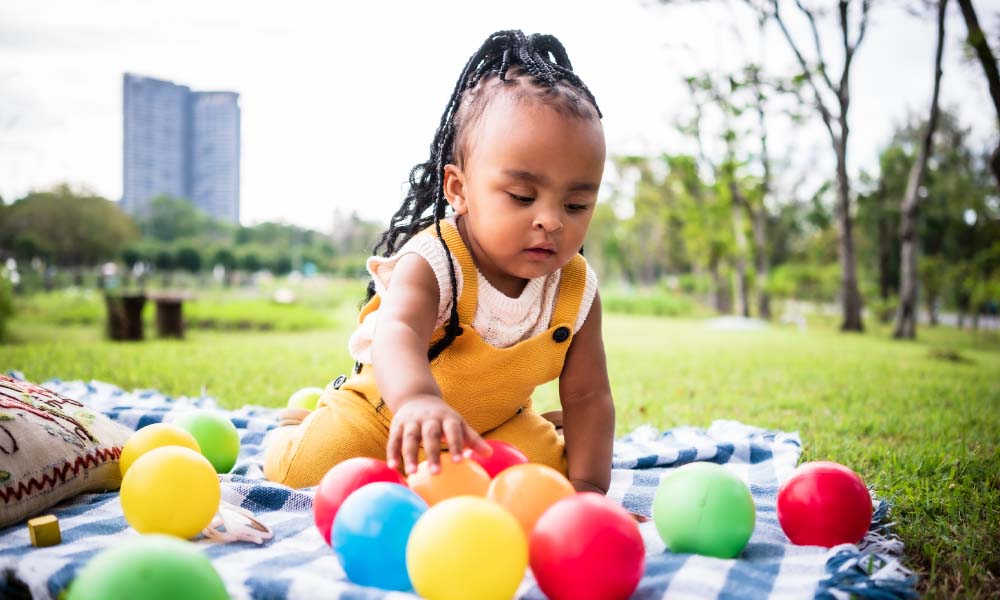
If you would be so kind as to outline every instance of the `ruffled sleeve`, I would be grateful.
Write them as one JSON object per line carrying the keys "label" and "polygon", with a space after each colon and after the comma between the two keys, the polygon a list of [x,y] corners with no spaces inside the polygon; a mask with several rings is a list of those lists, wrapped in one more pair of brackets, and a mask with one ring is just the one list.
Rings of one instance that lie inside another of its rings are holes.
{"label": "ruffled sleeve", "polygon": [[[370,257],[366,262],[366,267],[374,282],[376,293],[383,297],[391,284],[392,274],[401,257],[407,254],[416,254],[425,260],[431,268],[438,283],[439,295],[438,317],[434,329],[441,327],[448,319],[450,315],[452,296],[451,278],[448,266],[448,255],[437,237],[425,234],[420,234],[415,236],[391,257]],[[349,352],[354,359],[364,364],[372,364],[372,344],[378,317],[378,309],[368,315],[351,336],[348,343]],[[460,266],[455,258],[451,258],[456,273],[457,295],[461,295],[463,285]]]}

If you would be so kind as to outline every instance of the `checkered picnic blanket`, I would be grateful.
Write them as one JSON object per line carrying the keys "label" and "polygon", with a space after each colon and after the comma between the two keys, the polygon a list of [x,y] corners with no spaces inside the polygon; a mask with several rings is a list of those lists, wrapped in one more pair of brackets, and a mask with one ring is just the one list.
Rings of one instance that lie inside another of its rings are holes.
{"label": "checkered picnic blanket", "polygon": [[[775,507],[778,487],[794,468],[802,452],[798,434],[770,431],[731,421],[716,421],[707,430],[682,426],[665,432],[645,426],[616,441],[610,496],[634,512],[650,516],[654,493],[661,478],[674,468],[697,460],[720,463],[748,483],[756,506],[757,522],[752,538],[739,559],[727,560],[667,552],[651,521],[639,525],[647,548],[645,572],[634,598],[845,598],[849,595],[874,598],[914,597],[915,578],[898,563],[902,546],[887,529],[887,505],[877,500],[871,533],[860,546],[845,545],[829,549],[791,545],[778,524]],[[194,543],[211,559],[233,598],[378,598],[391,599],[416,598],[410,594],[365,588],[349,583],[332,549],[326,545],[312,522],[312,489],[294,490],[264,480],[261,467],[264,434],[275,426],[274,409],[246,407],[226,413],[239,430],[242,445],[239,459],[231,474],[221,476],[224,499],[248,510],[273,529],[274,537],[260,546],[247,542],[219,543],[199,537]],[[92,556],[122,540],[138,535],[124,520],[117,492],[81,495],[52,509],[61,523],[63,543],[49,548],[32,548],[24,523],[0,530],[0,596],[14,595],[23,583],[35,598],[57,597]],[[42,385],[79,400],[134,429],[173,418],[194,408],[215,409],[212,398],[171,398],[152,390],[128,392],[106,383],[49,381]],[[516,597],[535,600],[545,598],[528,571]]]}

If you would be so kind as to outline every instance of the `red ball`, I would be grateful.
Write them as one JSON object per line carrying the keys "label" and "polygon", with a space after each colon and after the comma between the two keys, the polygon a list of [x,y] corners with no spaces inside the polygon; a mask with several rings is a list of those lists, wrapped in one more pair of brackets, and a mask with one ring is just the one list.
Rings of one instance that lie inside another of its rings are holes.
{"label": "red ball", "polygon": [[330,544],[332,523],[342,503],[351,493],[365,485],[376,482],[388,482],[406,485],[405,480],[396,470],[390,468],[384,461],[366,457],[356,457],[344,461],[331,468],[322,479],[316,490],[314,501],[314,521],[325,541]]}
{"label": "red ball", "polygon": [[835,462],[818,461],[801,464],[784,483],[779,490],[777,501],[777,516],[783,530],[794,544],[830,547],[844,543],[855,544],[862,540],[869,528],[873,511],[871,497],[861,477],[852,470]]}
{"label": "red ball", "polygon": [[529,548],[531,569],[543,593],[551,600],[605,600],[626,599],[635,591],[643,572],[645,561],[645,547],[636,522],[618,503],[600,494],[585,492],[557,501],[538,519],[530,537]]}
{"label": "red ball", "polygon": [[498,440],[487,440],[487,444],[492,447],[493,453],[487,457],[474,453],[472,456],[475,461],[486,470],[491,479],[504,470],[509,467],[520,464],[525,464],[529,462],[528,458],[515,446],[509,443]]}

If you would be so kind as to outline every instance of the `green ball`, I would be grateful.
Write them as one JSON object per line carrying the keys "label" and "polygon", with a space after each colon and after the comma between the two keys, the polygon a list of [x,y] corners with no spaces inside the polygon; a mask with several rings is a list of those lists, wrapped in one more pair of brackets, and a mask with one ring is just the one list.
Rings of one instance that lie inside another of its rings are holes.
{"label": "green ball", "polygon": [[319,399],[325,391],[321,388],[315,387],[307,387],[299,390],[292,394],[289,399],[287,405],[290,408],[302,408],[308,410],[315,410]]}
{"label": "green ball", "polygon": [[753,533],[755,522],[755,510],[752,497],[745,483],[719,464],[696,462],[681,467],[662,480],[655,495],[653,505],[653,517],[658,533],[668,548],[674,553],[691,553],[720,558],[734,558],[743,550]]}
{"label": "green ball", "polygon": [[186,600],[223,600],[229,597],[223,582],[207,557],[192,544],[171,536],[151,534],[132,539],[104,551],[92,558],[80,571],[69,587],[65,600],[172,600],[182,598]]}
{"label": "green ball", "polygon": [[229,418],[217,413],[206,411],[194,411],[179,417],[173,424],[190,432],[197,441],[203,455],[211,462],[217,473],[228,473],[236,462],[240,448],[240,443],[238,431]]}

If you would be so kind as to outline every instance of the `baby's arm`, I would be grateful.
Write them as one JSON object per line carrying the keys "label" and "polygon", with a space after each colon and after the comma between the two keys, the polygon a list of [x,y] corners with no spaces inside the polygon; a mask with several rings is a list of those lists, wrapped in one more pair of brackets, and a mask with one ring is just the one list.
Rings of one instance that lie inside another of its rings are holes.
{"label": "baby's arm", "polygon": [[578,491],[595,491],[606,494],[610,485],[612,453],[615,427],[615,412],[608,375],[601,328],[601,305],[598,293],[595,297],[584,324],[574,337],[566,358],[560,378],[560,399],[563,409],[563,425],[570,481]]}
{"label": "baby's arm", "polygon": [[430,339],[436,323],[439,305],[438,283],[431,268],[424,259],[415,254],[404,254],[393,269],[390,286],[381,299],[373,344],[373,359],[379,392],[393,414],[387,449],[387,461],[390,467],[397,468],[401,454],[406,473],[415,472],[420,445],[424,447],[432,473],[439,470],[440,441],[445,438],[455,460],[461,460],[461,449],[468,447],[485,454],[490,454],[490,448],[453,408],[443,401],[440,390],[431,373],[427,356]]}

